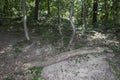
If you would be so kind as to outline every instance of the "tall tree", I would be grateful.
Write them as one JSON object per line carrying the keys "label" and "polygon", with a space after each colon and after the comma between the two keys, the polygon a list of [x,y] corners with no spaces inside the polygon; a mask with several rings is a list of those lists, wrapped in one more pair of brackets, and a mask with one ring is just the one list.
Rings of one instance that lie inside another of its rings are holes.
{"label": "tall tree", "polygon": [[47,4],[48,10],[48,15],[50,15],[50,0],[47,0]]}
{"label": "tall tree", "polygon": [[120,4],[119,0],[113,0],[112,8],[113,14],[112,13],[113,17],[113,20],[114,24],[120,23],[119,21],[118,23],[119,19],[120,18],[118,18],[120,14],[119,15],[120,11],[119,13],[120,9],[119,6],[120,8]]}
{"label": "tall tree", "polygon": [[8,5],[9,1],[7,0],[5,0],[4,3],[3,12],[5,16],[7,15],[9,7],[9,3]]}
{"label": "tall tree", "polygon": [[58,12],[57,10],[58,14],[58,21],[59,27],[58,25],[59,29],[59,32],[61,36],[61,45],[62,47],[64,43],[63,38],[63,36],[62,29],[60,25],[61,24],[61,20],[60,7],[60,0],[58,0],[57,3],[57,8]]}
{"label": "tall tree", "polygon": [[30,40],[27,27],[27,15],[26,4],[26,0],[22,0],[23,13],[23,22],[24,28],[25,36],[27,40]]}
{"label": "tall tree", "polygon": [[84,34],[87,24],[87,9],[86,4],[86,0],[81,0],[82,2],[82,7],[83,15],[82,13],[83,19],[83,32]]}
{"label": "tall tree", "polygon": [[104,0],[104,4],[105,12],[105,17],[104,22],[106,23],[108,20],[108,11],[107,6],[108,8],[107,0]]}
{"label": "tall tree", "polygon": [[72,36],[70,40],[68,45],[68,49],[69,49],[73,41],[75,36],[76,30],[73,20],[72,16],[73,18],[74,8],[74,0],[72,0],[70,1],[71,5],[70,8],[71,6],[69,18],[71,25],[73,31]]}
{"label": "tall tree", "polygon": [[59,25],[61,21],[60,16],[60,0],[58,0],[58,7],[57,5],[58,11],[58,23]]}
{"label": "tall tree", "polygon": [[40,0],[35,0],[35,8],[34,19],[37,20],[38,20],[39,7]]}
{"label": "tall tree", "polygon": [[93,25],[97,23],[97,19],[98,7],[98,0],[94,0],[93,5],[93,16],[92,23]]}

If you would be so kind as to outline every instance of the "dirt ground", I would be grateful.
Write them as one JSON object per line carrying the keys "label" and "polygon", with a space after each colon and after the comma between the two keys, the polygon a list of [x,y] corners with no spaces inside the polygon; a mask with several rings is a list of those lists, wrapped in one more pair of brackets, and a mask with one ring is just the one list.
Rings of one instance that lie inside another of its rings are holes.
{"label": "dirt ground", "polygon": [[[4,32],[0,33],[0,80],[30,80],[30,79],[33,75],[28,69],[28,68],[23,67],[24,64],[28,62],[35,61],[39,61],[45,58],[46,57],[48,58],[55,55],[60,54],[60,51],[56,49],[53,45],[49,44],[46,44],[44,45],[39,42],[40,39],[39,39],[35,37],[31,37],[33,38],[33,42],[29,44],[23,45],[19,48],[15,46],[13,47],[16,43],[22,40],[24,40],[24,35],[22,34],[15,34],[11,32],[7,33]],[[112,58],[116,55],[115,54],[112,50],[109,50],[109,52],[106,51],[102,53],[88,54],[80,56],[76,56],[76,57],[65,60],[48,66],[44,67],[41,73],[43,79],[37,79],[40,80],[119,80],[117,76],[116,77],[116,73],[112,68],[112,67],[109,63],[109,61],[113,61],[114,59]],[[108,45],[113,43],[115,44],[120,43],[114,40],[103,39],[105,38],[103,36],[100,40],[98,34],[96,34],[98,39],[92,40],[81,40],[80,39],[79,44],[81,43],[83,46],[88,47],[94,47],[96,46],[103,47],[105,43],[106,44]],[[75,49],[73,45],[71,49]],[[94,39],[94,36],[91,38]],[[78,44],[77,42],[74,43]],[[88,39],[90,38],[89,36]],[[29,64],[28,66],[30,66]]]}

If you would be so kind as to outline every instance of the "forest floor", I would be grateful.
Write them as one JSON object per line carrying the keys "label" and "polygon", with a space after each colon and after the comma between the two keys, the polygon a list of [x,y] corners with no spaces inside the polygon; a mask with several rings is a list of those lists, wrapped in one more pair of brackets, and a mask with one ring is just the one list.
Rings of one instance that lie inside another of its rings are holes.
{"label": "forest floor", "polygon": [[[57,62],[50,64],[50,60],[54,60],[55,56],[63,53],[64,52],[69,54],[70,52],[66,50],[62,46],[62,48],[58,46],[54,46],[51,44],[46,42],[42,43],[43,39],[39,37],[41,36],[34,36],[36,35],[31,36],[32,40],[32,42],[26,42],[24,39],[24,35],[10,32],[1,32],[0,35],[0,80],[120,80],[120,66],[119,68],[120,62],[120,54],[116,51],[120,50],[119,43],[120,42],[115,39],[108,38],[108,35],[103,34],[98,32],[94,32],[94,34],[87,35],[87,37],[81,37],[73,42],[73,44],[70,49],[73,50],[73,54],[75,53],[76,49],[76,45],[81,46],[80,51],[82,50],[84,52],[79,52],[79,49],[78,52],[79,54],[86,52],[88,53],[86,54],[78,55],[73,57],[67,58]],[[89,50],[83,49],[84,48],[89,48],[94,49],[95,53],[93,53]],[[104,49],[102,52],[99,52],[96,48],[96,47]],[[44,66],[41,66],[42,61],[43,62],[47,62],[45,59],[47,58],[49,63],[42,64]]]}

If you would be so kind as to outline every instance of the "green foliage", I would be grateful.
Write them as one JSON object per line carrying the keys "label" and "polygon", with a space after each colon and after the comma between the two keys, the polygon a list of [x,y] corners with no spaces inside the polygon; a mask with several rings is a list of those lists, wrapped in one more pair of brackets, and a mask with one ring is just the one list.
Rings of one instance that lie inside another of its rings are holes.
{"label": "green foliage", "polygon": [[33,77],[30,79],[28,80],[43,80],[41,76],[41,72],[43,68],[41,67],[33,67],[29,69],[31,73],[32,75],[33,73]]}
{"label": "green foliage", "polygon": [[[48,12],[47,0],[46,1],[42,0],[40,1],[39,10],[39,18],[43,17],[43,15],[46,19],[43,20],[43,19],[38,22],[33,20],[35,5],[35,0],[27,0],[26,5],[27,3],[27,15],[29,19],[28,22],[29,26],[33,27],[39,26],[39,28],[47,28],[43,26],[55,25],[53,26],[57,27],[58,25],[58,7],[60,8],[60,15],[61,19],[69,19],[70,9],[70,1],[60,0],[51,0],[50,3],[50,8],[51,14],[48,18],[47,14]],[[98,4],[98,14],[97,19],[98,17],[98,23],[96,24],[105,24],[103,25],[111,24],[108,26],[112,26],[111,25],[114,27],[113,25],[118,24],[120,24],[120,8],[119,1],[117,0],[112,0],[104,2],[106,1],[104,0],[100,0]],[[83,17],[84,10],[86,10],[86,20],[87,24],[91,24],[92,20],[93,6],[93,1],[95,0],[84,0],[85,5],[84,3],[86,9],[84,9],[83,10],[83,5],[82,0],[74,0],[74,13],[73,18],[76,25],[76,27],[82,27],[83,23],[83,21],[84,15]],[[0,8],[0,17],[5,17],[13,18],[22,17],[23,13],[21,6],[21,0],[0,0],[1,3]],[[15,24],[15,27],[11,26],[13,27],[12,30],[13,30],[17,28],[21,28],[22,24],[22,22],[19,22],[19,24]],[[69,29],[70,25],[69,26],[65,24],[64,25],[64,20],[60,20],[62,21],[61,23],[68,28],[65,29]],[[13,24],[14,22],[12,21],[8,24]],[[60,3],[60,6],[57,4]],[[40,29],[38,30],[43,30],[44,29]],[[31,26],[32,23],[33,26]],[[9,28],[11,27],[9,26],[8,26]],[[41,31],[39,31],[40,34]],[[67,33],[66,31],[65,35]],[[3,19],[2,22],[3,24]],[[7,23],[6,20],[5,22]],[[42,26],[41,24],[42,22]],[[34,24],[36,25],[33,25]],[[109,28],[110,30],[110,27]]]}
{"label": "green foliage", "polygon": [[[119,13],[120,9],[119,2],[118,0],[110,1],[105,2],[104,0],[100,0],[98,4],[99,5],[98,10],[98,15],[99,13],[98,18],[99,22],[102,23],[106,24],[106,22],[113,21],[115,23],[119,23],[119,17],[118,19],[120,12]],[[10,0],[12,1],[6,0],[0,0],[1,3],[0,8],[0,13],[2,18],[4,16],[2,15],[9,17],[7,16],[11,17],[15,17],[22,16],[21,0]],[[82,5],[83,5],[81,0],[74,0],[74,12],[75,20],[80,20],[78,21],[79,23],[81,19],[82,21],[83,16],[83,12]],[[61,1],[59,1],[60,5],[60,15],[64,18],[68,18],[69,16],[70,5],[70,1],[59,0]],[[90,19],[91,21],[92,15],[92,8],[93,8],[92,6],[93,0],[85,0],[84,3],[85,1],[86,10],[88,18],[89,21],[87,22],[91,22]],[[32,16],[33,18],[35,5],[35,0],[27,0],[27,12],[28,16]],[[53,0],[51,1],[50,2],[50,9],[52,14],[50,15],[53,16],[57,16],[58,14],[58,0],[56,1],[57,0]],[[39,12],[40,16],[43,15],[47,15],[47,11],[48,7],[47,4],[47,0],[45,1],[41,0],[43,1],[40,1],[40,5],[39,6],[40,10]],[[107,21],[104,20],[108,19],[107,20]],[[107,13],[108,12],[110,13]]]}
{"label": "green foliage", "polygon": [[[41,18],[39,19],[44,18],[43,20],[39,20],[31,26],[31,32],[33,32],[34,29],[34,33],[32,34],[36,34],[36,33],[40,35],[44,40],[45,41],[49,43],[52,43],[53,44],[57,42],[58,42],[62,37],[64,41],[66,45],[67,45],[70,39],[72,34],[72,30],[70,26],[70,22],[66,19],[62,18],[61,19],[62,22],[59,24],[58,25],[58,20],[56,16],[53,17],[51,16],[47,18],[45,17],[47,16],[41,16],[43,17],[39,17]],[[60,27],[61,28],[62,36],[60,33]],[[32,27],[32,26],[36,26],[34,27]],[[34,22],[29,22],[32,23]],[[29,25],[31,25],[30,23]]]}

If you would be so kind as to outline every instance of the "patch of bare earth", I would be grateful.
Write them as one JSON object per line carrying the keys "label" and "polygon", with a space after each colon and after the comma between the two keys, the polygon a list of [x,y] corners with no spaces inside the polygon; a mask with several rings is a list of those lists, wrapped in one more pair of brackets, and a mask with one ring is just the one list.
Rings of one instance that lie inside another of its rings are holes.
{"label": "patch of bare earth", "polygon": [[85,55],[78,57],[67,60],[51,65],[44,68],[42,72],[42,76],[43,76],[45,80],[117,80],[116,76],[115,76],[113,71],[109,64],[106,60],[109,59],[115,55],[112,53],[103,53],[101,54],[91,54]]}

